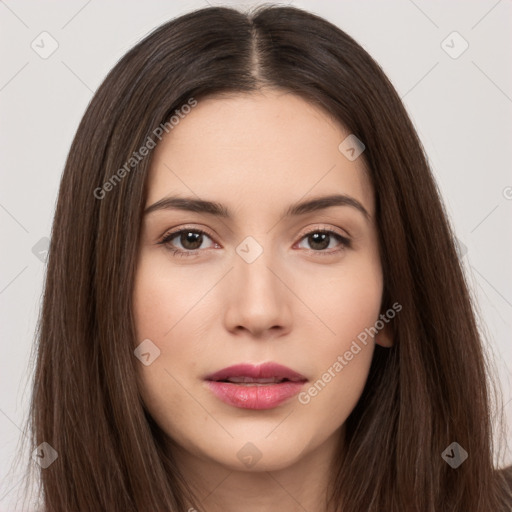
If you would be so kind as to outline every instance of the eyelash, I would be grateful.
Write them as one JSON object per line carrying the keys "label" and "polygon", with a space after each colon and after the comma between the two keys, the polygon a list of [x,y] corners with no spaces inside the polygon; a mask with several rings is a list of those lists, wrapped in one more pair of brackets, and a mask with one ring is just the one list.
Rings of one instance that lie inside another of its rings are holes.
{"label": "eyelash", "polygon": [[[183,251],[183,250],[174,248],[170,245],[170,241],[183,233],[191,232],[197,234],[205,235],[211,239],[213,237],[205,231],[197,228],[183,228],[167,234],[157,244],[165,245],[168,250],[171,251],[174,257],[188,257],[196,255],[201,249]],[[341,251],[346,248],[351,249],[351,240],[334,231],[325,229],[315,229],[306,233],[300,238],[299,242],[313,234],[318,234],[318,233],[331,235],[341,243],[341,247],[334,251],[328,252],[324,250],[316,250],[310,249],[309,252],[312,252],[321,256],[331,256]]]}

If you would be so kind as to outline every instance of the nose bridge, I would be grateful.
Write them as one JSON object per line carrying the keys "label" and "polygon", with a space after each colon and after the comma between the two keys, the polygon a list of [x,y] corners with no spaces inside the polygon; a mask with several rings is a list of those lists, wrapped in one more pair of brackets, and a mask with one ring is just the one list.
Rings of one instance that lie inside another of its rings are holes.
{"label": "nose bridge", "polygon": [[237,256],[235,260],[234,277],[237,281],[236,285],[240,286],[239,290],[245,290],[247,296],[252,296],[252,300],[258,300],[265,297],[267,303],[280,293],[278,289],[282,284],[276,277],[274,273],[276,271],[274,267],[280,267],[275,257],[275,253],[270,246],[270,236],[265,239],[265,246],[252,237],[248,237],[236,248]]}
{"label": "nose bridge", "polygon": [[[268,245],[264,245],[252,237],[247,237],[237,248],[229,285],[230,289],[226,321],[232,328],[242,326],[251,331],[259,331],[278,326],[283,327],[289,320],[289,307],[286,288],[278,276],[282,267],[276,259],[274,250]],[[269,244],[270,237],[265,237],[265,243]]]}

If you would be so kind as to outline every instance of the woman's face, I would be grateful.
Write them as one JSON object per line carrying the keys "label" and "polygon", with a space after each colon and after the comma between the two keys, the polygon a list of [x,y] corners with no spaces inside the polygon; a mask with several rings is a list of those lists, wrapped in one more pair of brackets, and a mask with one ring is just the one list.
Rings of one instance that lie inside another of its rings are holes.
{"label": "woman's face", "polygon": [[[383,282],[374,212],[374,196],[361,158],[349,149],[350,139],[339,147],[349,134],[323,112],[294,94],[268,91],[202,99],[156,147],[148,180],[147,207],[156,206],[144,215],[134,295],[137,341],[143,399],[150,414],[186,456],[240,470],[270,470],[288,467],[315,451],[334,446],[365,385],[375,343],[390,344],[385,329],[374,339],[365,332],[379,320]],[[346,196],[335,204],[306,203],[333,195]],[[296,373],[267,365],[266,372],[257,367],[265,363],[277,363]],[[207,378],[232,365],[250,365],[215,376]],[[198,208],[196,201],[212,202],[219,208]],[[220,378],[239,380],[250,377],[246,383],[218,382]]]}

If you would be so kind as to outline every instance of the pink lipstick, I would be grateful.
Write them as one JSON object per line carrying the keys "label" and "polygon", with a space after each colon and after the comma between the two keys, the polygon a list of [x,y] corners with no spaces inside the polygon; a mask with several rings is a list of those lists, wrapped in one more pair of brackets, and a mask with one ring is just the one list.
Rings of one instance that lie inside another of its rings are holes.
{"label": "pink lipstick", "polygon": [[265,363],[260,365],[240,364],[228,367],[205,377],[207,386],[220,400],[235,407],[258,410],[274,408],[293,396],[299,393],[307,379],[302,375],[284,366],[274,363]]}

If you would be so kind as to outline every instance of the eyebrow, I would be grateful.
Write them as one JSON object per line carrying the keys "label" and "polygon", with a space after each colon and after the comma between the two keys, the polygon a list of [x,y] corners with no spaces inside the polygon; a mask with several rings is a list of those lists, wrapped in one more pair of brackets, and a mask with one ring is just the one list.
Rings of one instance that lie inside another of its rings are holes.
{"label": "eyebrow", "polygon": [[[225,206],[219,203],[191,197],[168,196],[147,207],[144,212],[144,215],[160,210],[175,209],[192,212],[208,214],[227,219],[234,217],[229,209]],[[290,205],[284,213],[283,217],[297,216],[337,206],[348,206],[357,210],[369,221],[370,215],[363,205],[356,199],[350,196],[343,194],[336,194],[316,198]]]}

